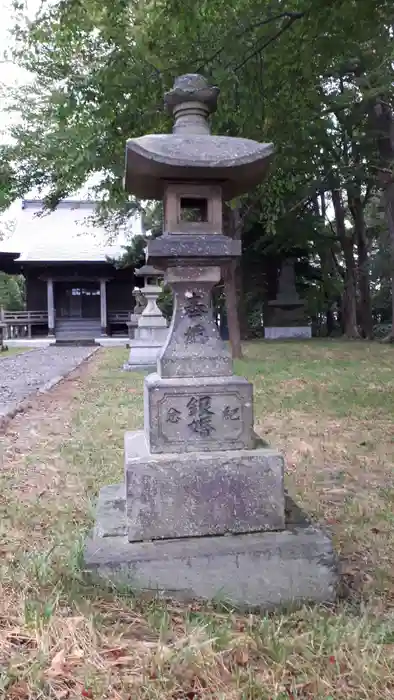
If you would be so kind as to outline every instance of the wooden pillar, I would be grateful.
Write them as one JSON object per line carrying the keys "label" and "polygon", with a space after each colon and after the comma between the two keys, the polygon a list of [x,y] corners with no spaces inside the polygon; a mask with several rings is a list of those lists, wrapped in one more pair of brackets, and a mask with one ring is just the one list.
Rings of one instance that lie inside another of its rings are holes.
{"label": "wooden pillar", "polygon": [[101,278],[100,283],[100,300],[101,322],[101,335],[107,335],[108,328],[107,325],[107,308],[106,285],[106,280]]}
{"label": "wooden pillar", "polygon": [[55,336],[55,317],[54,298],[53,279],[48,277],[47,282],[47,300],[48,322],[48,336]]}
{"label": "wooden pillar", "polygon": [[[2,345],[2,342],[8,338],[8,327],[5,318],[5,312],[3,307],[0,307],[0,349]],[[2,339],[1,341],[1,337],[2,335]]]}

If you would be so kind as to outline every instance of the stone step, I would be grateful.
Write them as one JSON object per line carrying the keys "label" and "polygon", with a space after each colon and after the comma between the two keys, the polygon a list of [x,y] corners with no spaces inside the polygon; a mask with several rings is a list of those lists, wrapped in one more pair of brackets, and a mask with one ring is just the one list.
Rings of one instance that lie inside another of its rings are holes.
{"label": "stone step", "polygon": [[95,346],[96,344],[94,339],[90,338],[70,338],[60,339],[56,338],[55,345],[58,346]]}

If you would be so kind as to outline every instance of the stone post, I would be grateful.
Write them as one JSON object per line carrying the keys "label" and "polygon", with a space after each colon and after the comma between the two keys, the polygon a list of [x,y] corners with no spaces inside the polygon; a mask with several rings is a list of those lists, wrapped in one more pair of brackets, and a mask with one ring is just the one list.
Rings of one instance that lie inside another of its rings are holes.
{"label": "stone post", "polygon": [[55,336],[55,318],[54,295],[53,278],[47,278],[47,300],[48,322],[48,336]]}

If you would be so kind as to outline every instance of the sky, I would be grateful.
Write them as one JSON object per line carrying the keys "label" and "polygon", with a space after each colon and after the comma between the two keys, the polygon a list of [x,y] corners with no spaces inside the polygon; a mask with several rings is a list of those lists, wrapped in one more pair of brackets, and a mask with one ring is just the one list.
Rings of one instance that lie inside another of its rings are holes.
{"label": "sky", "polygon": [[[36,245],[43,246],[50,236],[50,245],[57,247],[57,242],[64,246],[64,230],[55,224],[52,231],[46,220],[41,233],[37,226],[32,227],[31,218],[22,209],[22,202],[18,199],[0,218],[0,234],[4,237],[0,242],[0,250],[26,251]],[[13,26],[13,12],[11,2],[7,0],[0,0],[0,83],[5,89],[1,94],[0,111],[0,143],[6,143],[9,139],[6,134],[11,122],[11,117],[2,108],[6,99],[6,89],[22,85],[31,80],[31,76],[17,66],[1,60],[3,52],[10,44],[11,39],[10,32]],[[73,195],[72,199],[87,199],[90,187],[97,182],[97,177],[89,180],[84,188]],[[27,0],[27,14],[32,19],[40,6],[42,0]],[[69,249],[80,247],[81,243],[80,236],[68,236],[67,245]],[[97,242],[105,244],[102,231],[96,230]],[[134,226],[134,232],[140,233],[140,223],[138,220]],[[33,192],[26,195],[30,198],[34,198],[37,194]],[[121,238],[123,243],[123,234]]]}
{"label": "sky", "polygon": [[[30,77],[28,73],[17,66],[9,62],[4,62],[2,55],[10,44],[11,39],[10,35],[13,25],[13,12],[10,0],[0,0],[0,15],[1,19],[0,26],[0,83],[6,87],[15,87],[28,81]],[[40,5],[39,0],[27,0],[27,11],[29,16],[33,17],[37,11]],[[8,117],[1,109],[0,104],[0,132],[6,129],[9,123]],[[0,138],[4,139],[3,134]]]}

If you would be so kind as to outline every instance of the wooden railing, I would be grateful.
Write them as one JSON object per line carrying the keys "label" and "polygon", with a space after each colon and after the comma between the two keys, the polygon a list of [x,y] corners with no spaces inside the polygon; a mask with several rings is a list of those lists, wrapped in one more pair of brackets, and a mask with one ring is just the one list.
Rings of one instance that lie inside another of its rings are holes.
{"label": "wooden railing", "polygon": [[[48,315],[47,311],[21,311],[15,312],[0,310],[0,321],[4,322],[7,327],[6,334],[8,338],[23,337],[27,337],[31,338],[32,334],[32,326],[48,326]],[[120,310],[122,311],[108,311],[108,325],[122,324],[126,325],[130,318],[131,311]]]}
{"label": "wooden railing", "polygon": [[6,334],[8,338],[28,336],[30,338],[32,334],[32,325],[48,325],[48,313],[45,311],[22,311],[14,312],[1,310],[0,319],[6,324],[7,328]]}
{"label": "wooden railing", "polygon": [[118,323],[122,324],[126,324],[129,319],[131,311],[109,311],[108,314],[108,323],[110,324],[114,324]]}

